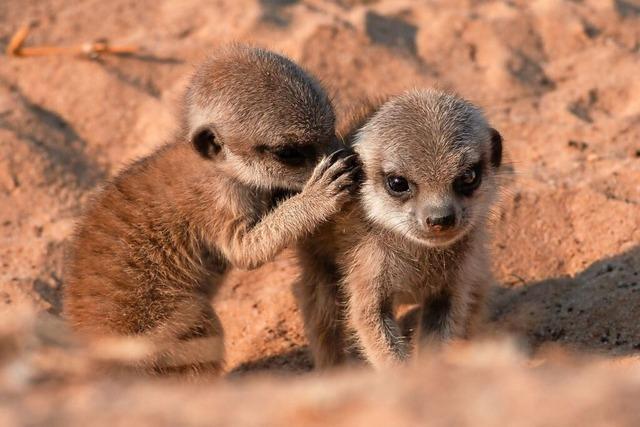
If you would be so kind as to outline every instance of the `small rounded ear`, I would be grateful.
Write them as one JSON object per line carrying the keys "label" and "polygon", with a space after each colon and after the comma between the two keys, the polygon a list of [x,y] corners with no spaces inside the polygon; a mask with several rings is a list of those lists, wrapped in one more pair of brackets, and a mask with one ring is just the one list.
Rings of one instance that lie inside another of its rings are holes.
{"label": "small rounded ear", "polygon": [[498,168],[501,164],[502,160],[502,138],[500,134],[496,129],[490,128],[491,146],[491,163],[494,168]]}
{"label": "small rounded ear", "polygon": [[220,152],[221,148],[221,145],[218,140],[215,133],[211,127],[207,126],[200,128],[191,135],[191,143],[196,150],[202,157],[210,159]]}

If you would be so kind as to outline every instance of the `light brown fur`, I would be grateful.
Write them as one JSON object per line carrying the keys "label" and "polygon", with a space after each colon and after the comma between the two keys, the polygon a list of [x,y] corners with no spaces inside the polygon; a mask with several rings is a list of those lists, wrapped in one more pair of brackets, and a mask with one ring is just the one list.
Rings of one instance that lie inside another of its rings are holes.
{"label": "light brown fur", "polygon": [[[220,371],[223,359],[223,329],[209,301],[230,268],[252,269],[270,260],[285,247],[310,232],[340,209],[354,185],[357,168],[353,158],[324,157],[336,148],[333,109],[319,84],[291,61],[265,50],[233,45],[217,52],[196,71],[185,98],[183,128],[172,142],[132,165],[106,184],[86,212],[75,237],[67,269],[64,296],[65,315],[70,323],[85,338],[137,337],[151,346],[148,354],[136,365],[155,372],[188,371]],[[274,200],[281,190],[301,192],[275,205]]]}
{"label": "light brown fur", "polygon": [[[376,367],[393,365],[406,359],[411,350],[395,318],[394,308],[401,304],[419,304],[417,349],[434,345],[450,338],[465,336],[480,316],[487,287],[491,280],[486,220],[498,191],[502,146],[499,134],[490,128],[479,109],[457,97],[435,91],[411,91],[384,103],[356,133],[344,129],[343,134],[351,135],[354,148],[361,157],[366,177],[361,188],[360,199],[351,203],[329,223],[298,245],[302,271],[296,289],[316,367],[325,368],[338,364],[344,360],[348,329],[354,332],[364,356]],[[478,188],[466,196],[456,191],[469,191],[469,184],[460,184],[462,173],[471,169],[476,166],[481,180]],[[408,178],[409,191],[399,196],[392,195],[386,183],[394,175]],[[432,222],[444,208],[456,221],[446,227]],[[355,125],[362,123],[363,110],[349,122]]]}

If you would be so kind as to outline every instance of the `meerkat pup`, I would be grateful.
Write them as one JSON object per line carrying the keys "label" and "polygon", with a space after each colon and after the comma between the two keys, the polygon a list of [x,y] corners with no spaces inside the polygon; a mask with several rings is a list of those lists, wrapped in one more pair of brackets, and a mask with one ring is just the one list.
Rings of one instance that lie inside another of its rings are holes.
{"label": "meerkat pup", "polygon": [[487,220],[499,190],[502,153],[502,137],[487,122],[479,108],[458,97],[433,90],[413,90],[386,102],[376,111],[373,105],[361,109],[348,122],[350,126],[363,126],[356,132],[348,129],[343,132],[361,158],[365,177],[361,187],[359,200],[351,202],[330,222],[323,225],[310,238],[302,240],[298,249],[302,270],[296,289],[316,367],[324,368],[343,362],[347,338],[344,327],[353,331],[364,355],[375,367],[394,365],[406,359],[410,353],[409,347],[394,316],[394,308],[399,304],[420,304],[420,313],[416,336],[417,348],[466,335],[480,313],[487,286],[491,280]]}
{"label": "meerkat pup", "polygon": [[[336,149],[333,108],[318,82],[290,60],[269,51],[236,45],[219,50],[196,71],[185,95],[183,127],[174,140],[129,167],[104,186],[87,211],[76,233],[66,273],[64,308],[67,319],[78,332],[89,338],[138,337],[152,344],[152,351],[137,365],[155,372],[220,370],[223,359],[222,326],[209,301],[230,268],[253,269],[275,257],[285,247],[311,232],[339,210],[355,186],[359,167],[355,155],[328,154]],[[274,205],[274,196],[283,190],[300,192]]]}

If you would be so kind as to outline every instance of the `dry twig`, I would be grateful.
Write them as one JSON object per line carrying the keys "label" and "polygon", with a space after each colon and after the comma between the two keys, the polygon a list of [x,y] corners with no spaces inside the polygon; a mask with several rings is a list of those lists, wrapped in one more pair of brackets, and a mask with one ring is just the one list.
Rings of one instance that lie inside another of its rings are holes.
{"label": "dry twig", "polygon": [[7,46],[6,53],[8,56],[21,57],[27,57],[57,55],[79,55],[94,58],[102,54],[113,54],[117,55],[128,54],[132,54],[138,52],[138,47],[129,45],[113,46],[109,44],[107,40],[99,40],[92,42],[83,43],[82,45],[65,47],[57,46],[47,46],[25,47],[24,43],[29,34],[30,30],[29,25],[23,25],[12,37]]}

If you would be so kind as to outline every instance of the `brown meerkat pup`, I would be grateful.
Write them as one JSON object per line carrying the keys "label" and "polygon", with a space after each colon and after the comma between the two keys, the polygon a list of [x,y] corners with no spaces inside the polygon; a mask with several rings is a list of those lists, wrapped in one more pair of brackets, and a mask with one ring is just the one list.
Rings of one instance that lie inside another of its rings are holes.
{"label": "brown meerkat pup", "polygon": [[[317,81],[290,60],[269,51],[236,45],[219,50],[196,71],[185,95],[183,125],[175,139],[147,157],[131,165],[104,186],[87,211],[77,231],[66,272],[64,307],[67,319],[78,332],[89,338],[136,337],[152,345],[148,355],[136,365],[155,372],[219,370],[223,359],[222,327],[209,301],[230,268],[253,269],[275,257],[283,248],[309,233],[339,210],[357,184],[358,165],[356,157],[337,154],[333,110],[329,99]],[[300,192],[274,205],[274,197],[280,190]]]}
{"label": "brown meerkat pup", "polygon": [[409,354],[409,347],[394,316],[394,308],[399,304],[419,304],[419,320],[415,338],[419,348],[424,345],[466,335],[480,312],[487,287],[491,280],[487,221],[500,187],[502,140],[500,134],[490,127],[479,108],[458,97],[433,90],[414,90],[387,101],[376,112],[373,105],[362,108],[347,123],[351,126],[363,126],[356,132],[346,129],[347,140],[361,157],[365,176],[361,187],[359,200],[351,202],[330,222],[323,225],[309,238],[300,241],[298,249],[302,272],[295,287],[316,367],[327,368],[343,361],[347,339],[344,327],[353,331],[364,356],[377,368],[405,361]]}

